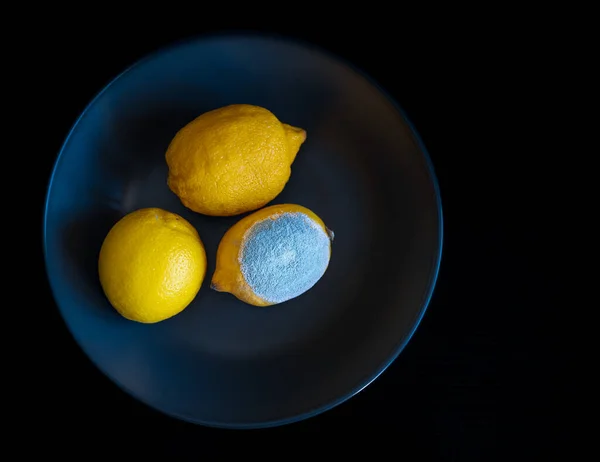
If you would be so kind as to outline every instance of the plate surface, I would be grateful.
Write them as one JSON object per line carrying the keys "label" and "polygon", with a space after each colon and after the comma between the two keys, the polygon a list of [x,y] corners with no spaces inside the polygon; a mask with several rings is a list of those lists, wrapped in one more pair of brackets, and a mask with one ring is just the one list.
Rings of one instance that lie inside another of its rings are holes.
{"label": "plate surface", "polygon": [[[70,132],[57,159],[48,190],[44,227],[46,267],[54,297],[70,332],[94,364],[125,391],[150,406],[172,416],[204,425],[243,428],[279,425],[309,417],[341,403],[368,385],[393,361],[408,342],[423,315],[433,291],[441,258],[442,216],[438,186],[426,151],[400,109],[372,82],[342,61],[313,47],[280,38],[232,35],[207,37],[177,45],[151,55],[117,77],[89,104]],[[330,265],[323,278],[311,290],[294,300],[268,308],[251,307],[226,294],[209,290],[219,239],[241,216],[227,218],[205,217],[186,209],[166,185],[165,150],[178,129],[203,112],[233,103],[255,104],[271,110],[281,121],[306,129],[308,136],[293,165],[290,182],[272,203],[297,203],[315,211],[335,234]],[[144,325],[125,320],[110,306],[101,289],[97,272],[98,251],[107,232],[124,214],[143,207],[160,207],[182,215],[197,228],[207,250],[208,272],[197,298],[181,314],[158,324]]]}

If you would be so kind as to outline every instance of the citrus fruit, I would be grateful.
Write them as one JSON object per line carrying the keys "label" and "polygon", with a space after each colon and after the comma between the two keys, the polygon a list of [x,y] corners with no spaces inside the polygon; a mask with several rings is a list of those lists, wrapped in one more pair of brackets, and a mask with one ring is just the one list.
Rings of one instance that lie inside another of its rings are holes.
{"label": "citrus fruit", "polygon": [[125,318],[142,323],[154,323],[170,318],[185,309],[198,293],[206,272],[206,256],[203,244],[195,228],[181,216],[158,208],[147,208],[134,211],[126,215],[113,226],[103,241],[99,256],[98,267],[101,286],[110,304]]}
{"label": "citrus fruit", "polygon": [[333,233],[313,211],[293,203],[266,207],[243,218],[230,228],[222,238],[217,251],[216,267],[211,283],[211,288],[218,291],[230,293],[246,303],[257,306],[266,306],[281,303],[303,294],[315,285],[324,274],[330,261]]}
{"label": "citrus fruit", "polygon": [[273,199],[281,192],[288,181],[291,173],[291,165],[306,137],[306,131],[280,122],[275,115],[265,108],[244,104],[235,104],[206,112],[190,122],[178,131],[168,146],[165,156],[168,167],[168,185],[186,207],[198,213],[214,216],[231,216],[258,209]]}

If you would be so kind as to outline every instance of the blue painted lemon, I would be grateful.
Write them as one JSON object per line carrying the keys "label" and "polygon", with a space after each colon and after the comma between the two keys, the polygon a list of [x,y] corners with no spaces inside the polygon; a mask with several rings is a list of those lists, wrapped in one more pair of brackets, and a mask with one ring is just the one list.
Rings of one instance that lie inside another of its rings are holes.
{"label": "blue painted lemon", "polygon": [[247,216],[231,227],[223,237],[218,247],[215,272],[212,279],[211,288],[218,291],[230,293],[246,303],[257,306],[266,306],[278,304],[297,297],[312,288],[324,274],[330,262],[333,234],[316,214],[307,208],[293,204],[269,206]]}

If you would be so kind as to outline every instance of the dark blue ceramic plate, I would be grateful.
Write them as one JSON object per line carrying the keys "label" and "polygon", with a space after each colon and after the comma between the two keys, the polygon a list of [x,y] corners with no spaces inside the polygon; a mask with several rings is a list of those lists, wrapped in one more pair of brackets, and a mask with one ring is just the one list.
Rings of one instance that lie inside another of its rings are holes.
{"label": "dark blue ceramic plate", "polygon": [[[430,160],[416,133],[395,103],[368,79],[338,59],[311,47],[277,38],[238,35],[203,38],[160,51],[119,75],[90,103],[71,130],[58,157],[48,189],[44,228],[47,273],[57,304],[74,338],[96,366],[130,395],[170,416],[205,425],[244,428],[280,425],[313,416],[343,402],[373,381],[397,356],[411,338],[430,300],[440,263],[442,242],[442,218],[439,191]],[[164,155],[168,144],[179,128],[202,113],[234,102],[265,106],[284,122],[304,128],[309,134],[293,165],[291,180],[274,203],[296,203],[314,210],[335,233],[331,263],[324,277],[308,293],[283,304],[261,309],[247,305],[231,296],[208,289],[221,236],[242,216],[223,218],[201,216],[185,208],[166,185],[167,171]],[[142,207],[160,207],[182,215],[197,228],[208,252],[208,271],[202,288],[193,303],[179,315],[158,324],[144,325],[125,320],[109,305],[98,282],[97,259],[102,240],[113,224],[127,213]]]}

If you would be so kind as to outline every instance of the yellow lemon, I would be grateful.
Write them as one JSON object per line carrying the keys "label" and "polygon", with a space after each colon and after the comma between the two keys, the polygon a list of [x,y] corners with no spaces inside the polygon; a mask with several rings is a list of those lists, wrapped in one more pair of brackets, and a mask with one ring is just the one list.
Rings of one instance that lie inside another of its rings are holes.
{"label": "yellow lemon", "polygon": [[228,230],[220,242],[217,253],[216,269],[210,287],[218,291],[229,292],[244,302],[257,306],[265,306],[277,304],[299,296],[314,286],[324,274],[330,261],[333,232],[327,228],[321,219],[309,209],[295,204],[269,206],[243,218]]}
{"label": "yellow lemon", "polygon": [[185,309],[198,293],[206,272],[206,256],[203,244],[195,228],[181,216],[158,208],[148,208],[137,210],[126,215],[115,224],[105,238],[100,251],[98,264],[100,283],[111,305],[125,318],[142,323],[154,323],[170,318]]}
{"label": "yellow lemon", "polygon": [[168,167],[168,185],[185,206],[198,213],[215,216],[231,216],[258,209],[273,199],[281,192],[288,181],[291,173],[291,166],[300,147],[306,138],[306,131],[280,122],[275,115],[265,108],[243,104],[235,104],[204,113],[179,130],[170,143],[166,152],[166,160]]}

